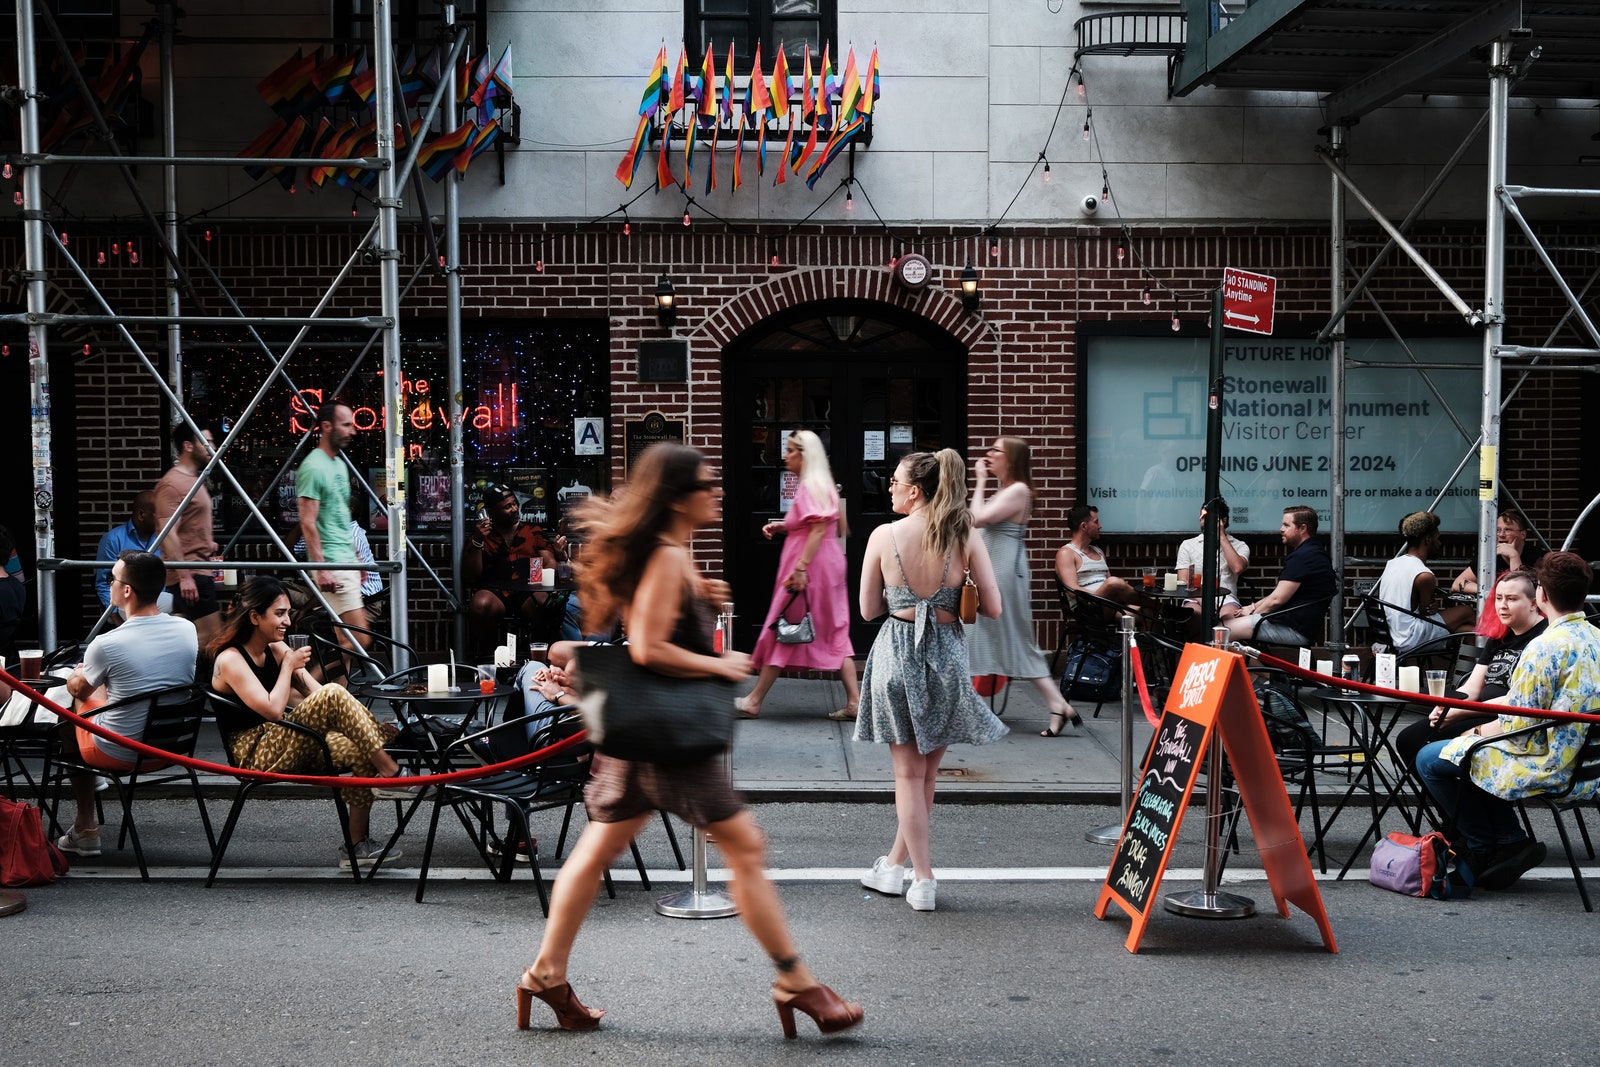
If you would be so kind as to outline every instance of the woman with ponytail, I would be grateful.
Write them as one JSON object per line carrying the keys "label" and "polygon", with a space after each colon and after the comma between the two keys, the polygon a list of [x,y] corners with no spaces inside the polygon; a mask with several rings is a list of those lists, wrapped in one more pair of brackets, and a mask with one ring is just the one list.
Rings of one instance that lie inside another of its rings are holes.
{"label": "woman with ponytail", "polygon": [[[905,517],[875,529],[867,544],[862,573],[859,608],[867,620],[888,615],[867,658],[855,740],[890,744],[895,777],[897,833],[889,853],[878,858],[862,880],[863,886],[890,895],[905,895],[913,910],[933,911],[936,885],[930,857],[929,828],[938,768],[949,743],[987,744],[1008,732],[973,690],[963,628],[958,619],[961,588],[968,573],[978,588],[980,615],[997,619],[1002,611],[1001,594],[981,539],[971,539],[973,517],[967,505],[964,460],[947,448],[936,454],[912,453],[901,461],[889,485],[893,511]],[[912,886],[904,888],[907,862],[911,865]]]}

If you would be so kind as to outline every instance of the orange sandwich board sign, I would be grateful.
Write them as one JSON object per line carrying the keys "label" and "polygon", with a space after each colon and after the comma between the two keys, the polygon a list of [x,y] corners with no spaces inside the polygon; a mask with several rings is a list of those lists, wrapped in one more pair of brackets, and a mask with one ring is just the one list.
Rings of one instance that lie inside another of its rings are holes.
{"label": "orange sandwich board sign", "polygon": [[1223,322],[1225,326],[1243,331],[1266,335],[1272,335],[1275,309],[1275,295],[1276,281],[1274,277],[1229,267],[1225,269],[1223,284]]}
{"label": "orange sandwich board sign", "polygon": [[1280,916],[1287,919],[1291,902],[1315,919],[1327,950],[1338,951],[1294,812],[1282,780],[1243,658],[1236,653],[1191,643],[1185,649],[1093,914],[1103,920],[1113,902],[1133,919],[1126,948],[1136,953],[1153,908],[1171,852],[1213,735],[1221,737]]}

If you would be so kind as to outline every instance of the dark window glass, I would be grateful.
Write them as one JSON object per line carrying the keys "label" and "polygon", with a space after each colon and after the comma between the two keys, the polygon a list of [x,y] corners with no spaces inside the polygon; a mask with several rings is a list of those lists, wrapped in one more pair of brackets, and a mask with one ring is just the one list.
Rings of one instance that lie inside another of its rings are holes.
{"label": "dark window glass", "polygon": [[821,47],[836,37],[837,0],[689,0],[685,9],[685,41],[694,42],[699,54],[690,57],[690,66],[697,70],[707,45],[714,47],[718,73],[722,73],[729,44],[734,45],[736,73],[749,74],[757,41],[761,44],[764,72],[770,76],[771,63],[780,45],[788,56],[792,75],[800,75],[804,46],[810,44],[815,68],[820,62]]}

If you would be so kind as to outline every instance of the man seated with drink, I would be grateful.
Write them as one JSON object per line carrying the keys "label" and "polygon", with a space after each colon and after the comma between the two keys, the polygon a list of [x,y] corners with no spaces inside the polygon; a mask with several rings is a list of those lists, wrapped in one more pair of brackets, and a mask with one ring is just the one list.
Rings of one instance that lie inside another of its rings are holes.
{"label": "man seated with drink", "polygon": [[540,525],[522,520],[518,497],[508,486],[493,483],[484,490],[478,521],[470,531],[461,556],[463,582],[475,590],[468,603],[469,620],[480,643],[493,641],[503,629],[501,623],[509,614],[532,620],[545,596],[531,589],[535,561],[540,572],[549,567],[553,573],[558,560],[567,558],[565,537],[548,538]]}
{"label": "man seated with drink", "polygon": [[[1200,588],[1199,580],[1204,568],[1204,529],[1208,515],[1214,514],[1218,520],[1219,538],[1216,566],[1219,587],[1216,620],[1221,623],[1239,612],[1238,580],[1249,565],[1250,548],[1247,544],[1229,533],[1230,509],[1225,499],[1219,495],[1203,506],[1200,512],[1200,534],[1183,541],[1178,550],[1176,567],[1179,584]],[[1200,610],[1200,600],[1195,599],[1184,602],[1197,614]]]}

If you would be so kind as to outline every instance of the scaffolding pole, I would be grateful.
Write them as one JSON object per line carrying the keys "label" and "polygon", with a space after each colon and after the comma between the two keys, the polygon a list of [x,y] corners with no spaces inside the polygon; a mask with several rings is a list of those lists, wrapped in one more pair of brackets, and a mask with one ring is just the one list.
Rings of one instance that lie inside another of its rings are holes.
{"label": "scaffolding pole", "polygon": [[[450,423],[449,456],[451,513],[451,560],[460,561],[463,552],[465,516],[462,354],[460,323],[461,297],[459,214],[459,175],[449,174],[445,181],[445,236],[447,382]],[[459,123],[458,105],[453,93],[444,93],[445,129],[456,129]],[[456,611],[452,625],[455,648],[468,648],[465,613]],[[456,5],[453,0],[442,5],[443,33],[456,33]],[[465,604],[465,590],[459,563],[452,570],[452,594],[457,605]]]}
{"label": "scaffolding pole", "polygon": [[[1337,654],[1344,649],[1344,630],[1336,623],[1343,618],[1343,579],[1345,568],[1345,439],[1346,333],[1342,312],[1328,325],[1332,341],[1330,387],[1331,419],[1330,462],[1331,474],[1329,553],[1338,578],[1327,617],[1331,620],[1328,642],[1330,650]],[[1346,255],[1346,190],[1341,178],[1347,152],[1348,126],[1336,125],[1331,128],[1327,163],[1333,169],[1330,190],[1330,306],[1341,309],[1345,302],[1344,282]]]}
{"label": "scaffolding pole", "polygon": [[[51,429],[51,401],[47,323],[42,321],[28,322],[35,547],[38,560],[55,556],[53,463]],[[27,307],[31,315],[44,315],[47,308],[42,172],[37,166],[21,170]],[[16,7],[18,42],[18,71],[22,98],[19,113],[20,141],[24,151],[39,151],[39,92],[35,53],[33,0],[18,0]],[[40,570],[37,581],[40,636],[47,650],[56,646],[55,574]]]}
{"label": "scaffolding pole", "polygon": [[1485,200],[1485,260],[1483,317],[1483,359],[1479,478],[1479,518],[1477,568],[1480,610],[1489,597],[1497,565],[1496,549],[1497,501],[1501,415],[1501,361],[1499,350],[1504,334],[1504,295],[1505,218],[1500,191],[1505,183],[1508,133],[1509,91],[1511,77],[1509,37],[1502,35],[1491,44],[1488,109],[1490,115]]}

